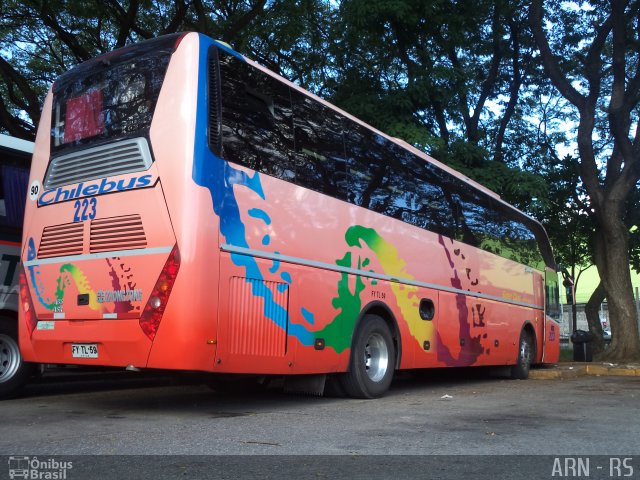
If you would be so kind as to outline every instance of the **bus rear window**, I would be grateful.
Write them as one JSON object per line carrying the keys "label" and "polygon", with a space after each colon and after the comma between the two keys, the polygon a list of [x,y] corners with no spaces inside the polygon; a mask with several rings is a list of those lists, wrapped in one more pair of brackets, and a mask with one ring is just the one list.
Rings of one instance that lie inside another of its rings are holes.
{"label": "bus rear window", "polygon": [[98,135],[104,132],[104,126],[103,115],[104,107],[102,90],[93,90],[78,97],[69,99],[66,104],[66,111],[63,129],[63,138],[62,143],[67,143],[78,141]]}
{"label": "bus rear window", "polygon": [[124,138],[146,135],[148,130],[170,58],[180,34],[176,34],[136,44],[96,58],[80,65],[58,79],[54,85],[52,141],[52,152],[56,155],[61,152]]}

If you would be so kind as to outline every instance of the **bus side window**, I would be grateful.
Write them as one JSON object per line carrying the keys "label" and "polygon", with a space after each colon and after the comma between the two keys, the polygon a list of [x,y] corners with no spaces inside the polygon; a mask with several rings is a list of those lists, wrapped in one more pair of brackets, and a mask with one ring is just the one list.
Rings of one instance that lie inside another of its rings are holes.
{"label": "bus side window", "polygon": [[387,209],[392,200],[389,189],[391,172],[388,159],[389,155],[385,150],[381,142],[382,137],[355,123],[350,123],[346,136],[347,167],[349,176],[350,194],[349,201],[359,206],[381,213],[387,213]]}
{"label": "bus side window", "polygon": [[466,187],[461,181],[460,185],[456,185],[455,193],[451,195],[453,203],[453,212],[455,223],[455,239],[469,245],[479,247],[479,243],[476,237],[476,233],[481,226],[481,212],[478,205],[463,196],[459,187]]}
{"label": "bus side window", "polygon": [[292,89],[292,99],[294,115],[294,134],[295,150],[297,158],[296,184],[309,188],[342,200],[347,200],[346,165],[344,142],[342,127],[343,123],[342,116],[311,98],[306,96]]}
{"label": "bus side window", "polygon": [[544,269],[544,262],[534,234],[529,227],[495,199],[481,192],[475,191],[462,182],[455,180],[458,184],[454,189],[460,193],[453,196],[457,198],[459,211],[458,216],[458,233],[457,238],[465,243],[482,248],[484,250],[540,270]]}
{"label": "bus side window", "polygon": [[[20,166],[6,165],[2,165],[0,169],[0,234],[3,240],[19,243],[21,240],[21,236],[25,205],[25,199],[27,195],[29,175],[29,170]],[[5,285],[11,285],[12,278],[4,278]],[[3,161],[11,160],[3,158]],[[0,277],[0,284],[3,280]]]}
{"label": "bus side window", "polygon": [[293,181],[295,177],[295,167],[293,151],[292,111],[289,87],[259,70],[223,51],[218,50],[221,81],[222,111],[222,155],[227,160],[284,180]]}
{"label": "bus side window", "polygon": [[508,227],[503,238],[503,244],[509,251],[513,259],[521,263],[526,264],[539,270],[543,270],[545,267],[544,259],[538,245],[535,234],[525,223],[518,219],[512,218],[503,212],[501,212]]}
{"label": "bus side window", "polygon": [[433,165],[411,154],[411,158],[407,158],[405,163],[407,175],[415,181],[415,188],[418,205],[416,216],[418,222],[417,226],[451,238],[455,238],[455,225],[452,202],[448,200],[446,183]]}
{"label": "bus side window", "polygon": [[547,267],[545,270],[545,298],[546,314],[557,321],[561,316],[561,309],[559,293],[558,273],[554,270]]}
{"label": "bus side window", "polygon": [[416,174],[414,165],[412,155],[400,147],[393,143],[385,140],[386,144],[385,149],[388,152],[386,161],[389,163],[390,171],[389,184],[387,188],[390,196],[390,201],[386,213],[388,215],[414,225],[425,228],[424,221],[420,212],[421,202],[420,187],[422,183]]}

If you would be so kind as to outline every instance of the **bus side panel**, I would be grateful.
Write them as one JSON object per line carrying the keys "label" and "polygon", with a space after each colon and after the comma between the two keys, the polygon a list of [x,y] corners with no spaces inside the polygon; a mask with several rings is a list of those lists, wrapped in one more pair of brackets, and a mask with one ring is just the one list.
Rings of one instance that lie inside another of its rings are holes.
{"label": "bus side panel", "polygon": [[[42,188],[41,181],[44,177],[48,162],[50,151],[51,113],[53,96],[50,88],[45,99],[35,141],[29,180],[29,186],[38,185],[40,189]],[[39,361],[32,345],[27,327],[23,308],[18,308],[18,315],[19,339],[21,354],[26,361]],[[34,198],[27,198],[26,201],[23,229],[21,258],[26,259],[25,251],[27,244],[26,238],[31,230],[36,210],[36,204]]]}
{"label": "bus side panel", "polygon": [[[222,253],[221,258],[221,270],[220,281],[218,346],[215,365],[217,371],[241,373],[291,373],[296,353],[296,344],[289,341],[292,337],[287,335],[290,324],[288,313],[289,295],[289,284],[283,281],[278,276],[266,274],[262,279],[255,275],[248,277],[242,269],[236,266],[227,253]],[[263,273],[271,267],[271,261],[247,257],[243,260],[255,262]]]}
{"label": "bus side panel", "polygon": [[[43,187],[41,182],[45,175],[49,160],[50,150],[51,114],[53,98],[51,90],[49,88],[44,104],[39,124],[35,141],[29,180],[29,186],[39,188],[41,193]],[[24,251],[27,245],[27,239],[28,233],[32,231],[32,224],[37,211],[36,204],[37,196],[30,196],[26,198],[25,216],[23,225],[22,248],[21,258],[26,258]]]}
{"label": "bus side panel", "polygon": [[[313,324],[303,323],[305,351],[313,349],[313,336],[320,338],[326,342],[326,346],[347,357],[343,352],[350,347],[355,324],[364,309],[375,302],[385,305],[396,320],[402,340],[402,366],[408,368],[415,365],[415,360],[426,367],[435,363],[435,354],[434,321],[421,320],[419,314],[420,298],[431,298],[437,307],[437,292],[429,289],[346,272],[352,270],[367,272],[384,277],[413,278],[411,271],[423,263],[408,264],[403,258],[399,249],[385,238],[396,222],[373,213],[317,193],[232,165],[231,168],[248,176],[252,174],[251,184],[233,186],[233,200],[238,206],[239,214],[237,231],[243,232],[243,238],[229,237],[240,246],[246,248],[253,255],[286,255],[316,271],[316,280],[310,282],[296,278],[302,270],[280,271],[275,263],[271,268],[273,273],[293,280],[291,298],[307,298],[306,303],[289,310],[292,316],[298,316],[303,308],[311,315],[322,320]],[[397,244],[420,246],[420,238],[403,232],[403,240]],[[415,256],[424,258],[426,249],[423,242]],[[248,261],[241,264],[248,271],[257,269]],[[261,276],[268,275],[265,268],[260,268]],[[341,359],[342,370],[346,369],[346,363]],[[324,329],[330,331],[332,335],[325,335]],[[223,236],[222,243],[230,240]],[[432,240],[434,249],[438,244]],[[342,336],[336,335],[341,330]]]}
{"label": "bus side panel", "polygon": [[514,334],[525,317],[530,314],[528,310],[507,305],[497,302],[441,291],[441,308],[438,333],[438,356],[441,366],[471,366],[512,364],[516,361],[517,345],[513,342]]}
{"label": "bus side panel", "polygon": [[538,361],[542,361],[547,364],[557,363],[560,358],[560,327],[559,323],[549,317],[546,317],[546,322],[544,340],[544,357],[538,356]]}
{"label": "bus side panel", "polygon": [[[262,280],[246,278],[245,272],[232,262],[229,254],[223,253],[220,260],[222,265],[219,332],[216,370],[225,372],[294,373],[316,373],[345,371],[348,366],[351,345],[361,312],[384,304],[397,322],[400,338],[403,339],[401,368],[424,368],[437,366],[434,331],[437,319],[424,320],[419,317],[420,299],[431,299],[438,313],[438,291],[385,281],[373,281],[365,277],[318,268],[257,258],[253,258],[263,274]],[[400,306],[394,291],[411,291],[411,304]]]}
{"label": "bus side panel", "polygon": [[171,59],[156,107],[150,133],[153,150],[180,256],[180,268],[149,357],[148,367],[193,370],[212,370],[215,355],[218,300],[219,252],[218,245],[218,218],[213,211],[210,191],[193,183],[194,163],[205,161],[200,148],[206,147],[206,132],[196,131],[199,72],[198,65],[200,43],[198,34],[189,34],[183,38]]}
{"label": "bus side panel", "polygon": [[[438,339],[436,333],[441,318],[440,301],[441,292],[436,290],[393,282],[378,282],[378,286],[374,286],[370,295],[374,299],[383,294],[383,301],[390,309],[397,323],[401,342],[401,359],[400,368],[429,368],[438,366],[437,357]],[[424,301],[424,309],[426,314],[432,307],[432,318],[427,315],[423,319],[420,313],[420,304]],[[384,286],[389,292],[385,294]]]}
{"label": "bus side panel", "polygon": [[[230,297],[245,299],[240,304],[250,304],[266,318],[282,329],[297,325],[294,331],[286,330],[289,340],[300,343],[300,358],[315,348],[315,341],[329,325],[346,333],[338,342],[351,344],[351,327],[374,298],[387,306],[398,323],[402,338],[402,367],[431,364],[424,356],[435,355],[437,349],[433,324],[428,332],[420,332],[425,325],[420,323],[419,308],[421,289],[456,289],[463,296],[475,293],[530,306],[535,304],[531,274],[523,265],[366,209],[217,158],[209,152],[201,167],[202,173],[194,176],[198,184],[210,189],[216,214],[220,216],[220,249],[229,252],[228,273],[223,273],[220,285],[220,302],[231,305]],[[336,276],[328,271],[340,272],[338,285],[323,291],[323,303],[313,312],[316,302],[291,309],[291,299],[299,294],[292,289],[299,284],[303,290],[319,290],[294,277],[302,274],[300,269],[282,267],[285,262],[317,268],[317,275]],[[496,322],[506,322],[508,327],[505,335],[511,337],[522,325],[514,325],[525,317],[512,318],[512,310],[522,309],[520,305],[505,304],[495,310]],[[294,322],[300,316],[299,307],[326,323]],[[220,313],[220,322],[228,322],[232,329],[236,310],[226,307]],[[197,116],[201,125],[207,125],[206,111],[202,103]],[[467,297],[461,307],[471,312],[472,297]],[[244,290],[232,283],[234,276],[242,280]],[[275,335],[276,329],[264,327],[267,335]],[[425,351],[423,341],[429,341],[434,348]],[[339,305],[342,298],[349,304],[348,310]],[[279,288],[286,289],[290,296],[279,295]],[[454,319],[460,315],[454,302]],[[201,75],[205,70],[201,53]],[[203,79],[200,95],[205,96]],[[224,348],[221,335],[219,349]],[[324,346],[335,349],[336,344]],[[294,369],[297,374],[305,371]]]}
{"label": "bus side panel", "polygon": [[[238,211],[236,232],[242,232],[242,236],[221,236],[221,243],[230,242],[227,248],[239,247],[248,253],[245,262],[231,255],[230,260],[240,266],[237,275],[259,279],[268,276],[267,270],[279,271],[275,264],[259,266],[253,256],[286,255],[300,262],[317,265],[318,275],[336,275],[327,270],[344,268],[398,279],[393,281],[345,273],[344,294],[340,290],[340,283],[323,291],[324,303],[314,315],[328,315],[333,311],[333,321],[352,325],[365,307],[375,300],[389,307],[398,325],[402,339],[402,368],[455,365],[502,364],[515,362],[517,339],[524,322],[534,320],[531,306],[534,301],[532,273],[523,266],[488,253],[393,220],[328,197],[231,164],[227,169],[236,178],[245,179],[242,184],[236,183],[228,203],[236,203]],[[420,319],[419,307],[422,297],[439,297],[424,287],[405,284],[402,280],[428,283],[458,290],[459,294],[440,292],[448,300],[436,302],[437,321],[452,322],[438,326],[440,333],[448,336],[449,349],[459,352],[461,339],[465,342],[464,356],[459,358],[438,350],[434,323],[428,324]],[[341,299],[359,306],[347,317],[334,307]],[[287,273],[304,290],[319,291],[315,284],[307,286],[297,280],[298,269]],[[471,296],[474,292],[522,304],[516,305]],[[322,327],[302,323],[309,336],[318,336]],[[346,328],[344,341],[351,341],[350,329]],[[304,348],[312,348],[312,341],[308,340]],[[226,287],[220,284],[223,297]],[[296,308],[290,315],[299,315]],[[495,350],[496,339],[500,348]]]}
{"label": "bus side panel", "polygon": [[0,241],[0,310],[16,312],[18,308],[18,277],[20,256],[20,244],[16,242]]}
{"label": "bus side panel", "polygon": [[[283,264],[279,273],[287,272],[291,277],[288,308],[290,317],[289,336],[289,343],[295,345],[296,351],[294,371],[317,373],[346,371],[348,364],[353,331],[358,314],[356,306],[345,297],[346,291],[356,291],[358,279],[353,275],[303,265]],[[301,328],[309,329],[309,341]]]}

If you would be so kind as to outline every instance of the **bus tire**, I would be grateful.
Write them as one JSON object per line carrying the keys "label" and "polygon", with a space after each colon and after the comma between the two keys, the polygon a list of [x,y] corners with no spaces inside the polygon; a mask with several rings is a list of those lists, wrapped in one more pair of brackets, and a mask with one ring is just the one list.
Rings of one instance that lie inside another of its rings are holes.
{"label": "bus tire", "polygon": [[511,367],[511,378],[516,379],[528,379],[532,359],[532,342],[531,337],[527,331],[524,328],[521,332],[519,342],[517,359],[516,364]]}
{"label": "bus tire", "polygon": [[384,320],[376,315],[368,314],[363,317],[353,342],[348,371],[341,376],[341,385],[347,395],[354,398],[376,398],[382,396],[388,389],[393,378],[395,362],[395,346],[389,328]]}
{"label": "bus tire", "polygon": [[35,364],[27,363],[23,361],[19,348],[17,330],[13,320],[5,318],[0,318],[0,399],[9,398],[17,394],[35,372]]}

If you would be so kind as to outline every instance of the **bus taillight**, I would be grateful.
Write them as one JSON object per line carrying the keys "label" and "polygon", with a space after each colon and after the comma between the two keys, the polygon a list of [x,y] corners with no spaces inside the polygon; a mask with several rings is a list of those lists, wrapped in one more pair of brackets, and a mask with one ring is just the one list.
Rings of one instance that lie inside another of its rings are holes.
{"label": "bus taillight", "polygon": [[29,335],[30,337],[37,324],[37,318],[29,290],[26,273],[23,267],[20,269],[19,280],[20,304],[25,316],[25,321]]}
{"label": "bus taillight", "polygon": [[139,322],[140,326],[149,339],[154,340],[157,331],[179,269],[180,261],[179,251],[175,245],[169,256],[152,291]]}

